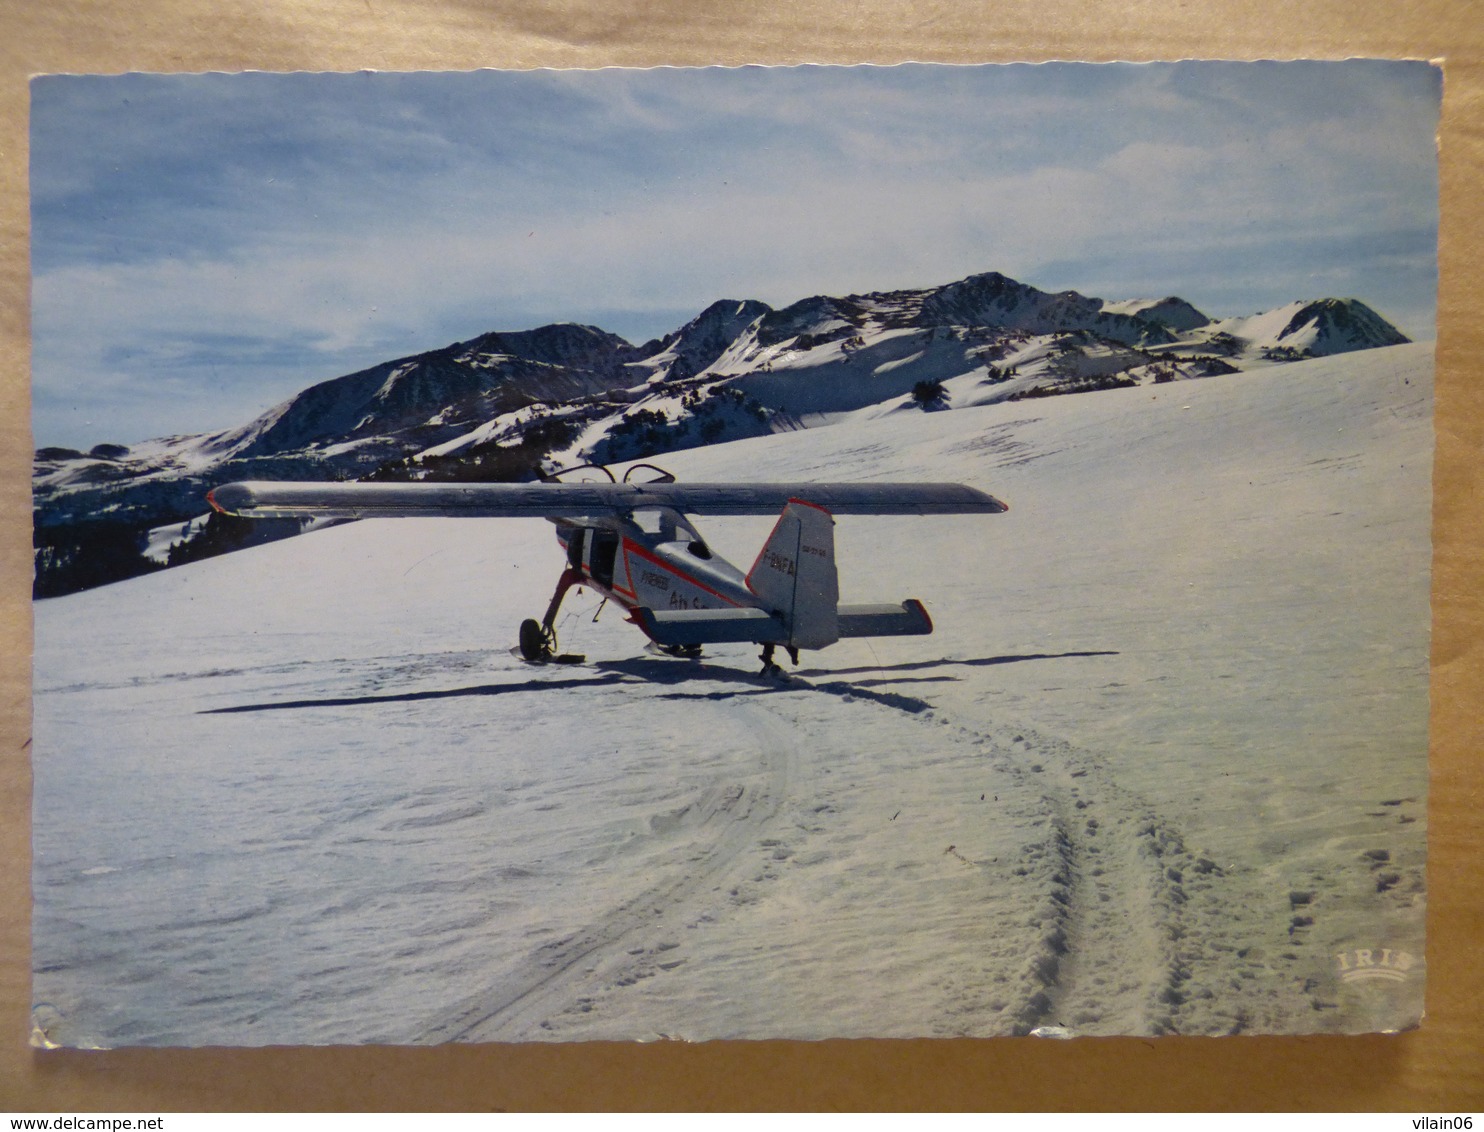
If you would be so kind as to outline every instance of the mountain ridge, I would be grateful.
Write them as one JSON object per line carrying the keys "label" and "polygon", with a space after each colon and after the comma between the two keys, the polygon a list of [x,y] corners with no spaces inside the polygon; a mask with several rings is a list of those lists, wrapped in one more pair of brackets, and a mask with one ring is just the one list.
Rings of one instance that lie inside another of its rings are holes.
{"label": "mountain ridge", "polygon": [[1409,341],[1358,298],[1303,300],[1246,318],[1213,320],[1180,297],[1107,301],[1074,291],[1048,292],[991,270],[936,287],[806,297],[779,309],[756,299],[717,299],[671,333],[638,346],[599,327],[559,322],[521,331],[493,331],[316,383],[235,428],[126,445],[100,443],[89,451],[38,448],[33,466],[33,515],[39,555],[44,531],[91,523],[120,524],[139,534],[199,517],[206,489],[231,479],[455,478],[530,477],[561,464],[643,458],[669,451],[803,427],[820,427],[859,413],[876,416],[1179,380]]}

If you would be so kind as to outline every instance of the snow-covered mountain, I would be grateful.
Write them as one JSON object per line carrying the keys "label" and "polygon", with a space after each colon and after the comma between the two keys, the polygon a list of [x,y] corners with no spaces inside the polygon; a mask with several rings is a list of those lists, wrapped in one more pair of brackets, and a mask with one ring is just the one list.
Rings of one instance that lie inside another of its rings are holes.
{"label": "snow-covered mountain", "polygon": [[[551,452],[551,465],[634,458],[745,436],[837,423],[853,415],[879,416],[1198,378],[1303,358],[1401,343],[1407,339],[1357,299],[1296,303],[1262,315],[1216,322],[1179,297],[1109,302],[1070,292],[1050,294],[992,272],[934,288],[838,297],[814,296],[781,309],[729,301],[715,304],[653,354],[630,366],[646,380],[605,404],[556,407],[553,412],[570,425],[570,441]],[[517,444],[534,417],[521,410],[486,422],[468,434],[429,449],[427,456],[446,458],[484,446]]]}
{"label": "snow-covered mountain", "polygon": [[1105,312],[1129,315],[1159,324],[1177,333],[1190,331],[1209,323],[1210,319],[1187,301],[1174,296],[1161,299],[1136,299],[1102,304]]}
{"label": "snow-covered mountain", "polygon": [[1071,290],[1051,295],[994,272],[975,276],[935,289],[923,296],[921,322],[933,326],[980,326],[1017,330],[1040,335],[1074,331],[1088,331],[1101,338],[1129,345],[1157,345],[1175,340],[1173,334],[1161,324],[1109,308],[1100,299],[1088,298]]}
{"label": "snow-covered mountain", "polygon": [[169,532],[201,514],[204,492],[217,483],[244,478],[446,477],[509,478],[572,463],[631,459],[764,434],[834,424],[855,416],[878,417],[1181,380],[1407,341],[1406,337],[1357,299],[1325,299],[1296,303],[1247,318],[1214,321],[1179,297],[1108,301],[1069,291],[1050,293],[990,271],[938,287],[807,298],[778,310],[756,300],[718,300],[678,330],[639,347],[598,328],[560,323],[527,331],[492,333],[316,384],[236,429],[132,445],[100,444],[87,453],[54,448],[37,451],[32,484],[39,546],[56,544],[37,572],[89,552],[67,541],[69,528],[101,523],[168,551]]}
{"label": "snow-covered mountain", "polygon": [[1180,344],[1182,349],[1218,347],[1223,353],[1254,355],[1266,361],[1287,361],[1406,343],[1409,339],[1359,299],[1330,299],[1299,301],[1251,317],[1220,320],[1193,329]]}
{"label": "snow-covered mountain", "polygon": [[677,380],[701,373],[708,369],[743,332],[771,311],[767,304],[754,300],[719,300],[677,331],[660,341],[660,349],[644,359],[641,368],[653,371],[652,381],[666,378]]}
{"label": "snow-covered mountain", "polygon": [[521,405],[572,400],[613,387],[623,374],[622,366],[635,349],[622,339],[590,326],[552,325],[521,333],[492,333],[433,352],[389,363],[309,388],[242,429],[223,435],[215,444],[236,458],[275,455],[294,450],[396,448],[410,442],[422,447],[452,431]]}
{"label": "snow-covered mountain", "polygon": [[430,352],[385,363],[309,387],[242,426],[208,435],[165,438],[132,447],[104,443],[86,454],[47,448],[37,452],[35,484],[39,504],[95,489],[99,498],[86,500],[91,513],[106,513],[126,504],[109,497],[125,494],[124,485],[201,476],[220,468],[245,475],[260,462],[286,462],[321,466],[323,474],[361,474],[387,461],[458,435],[494,416],[533,403],[563,403],[622,386],[633,378],[625,367],[640,351],[619,337],[592,327],[563,324],[514,333],[492,333]]}

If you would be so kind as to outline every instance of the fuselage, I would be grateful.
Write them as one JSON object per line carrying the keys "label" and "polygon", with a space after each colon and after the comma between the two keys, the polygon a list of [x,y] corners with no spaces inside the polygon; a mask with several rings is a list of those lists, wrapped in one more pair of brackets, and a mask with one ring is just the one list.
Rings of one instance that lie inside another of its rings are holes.
{"label": "fuselage", "polygon": [[660,518],[657,531],[646,530],[632,520],[585,522],[578,520],[556,520],[557,536],[566,554],[569,569],[577,574],[572,583],[587,586],[629,610],[642,606],[654,610],[695,610],[757,607],[761,604],[739,569],[713,553],[689,523],[667,516]]}

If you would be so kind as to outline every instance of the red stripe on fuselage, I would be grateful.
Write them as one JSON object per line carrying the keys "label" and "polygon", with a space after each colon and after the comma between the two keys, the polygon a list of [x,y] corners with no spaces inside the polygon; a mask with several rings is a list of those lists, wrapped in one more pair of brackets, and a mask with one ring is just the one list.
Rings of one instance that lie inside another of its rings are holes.
{"label": "red stripe on fuselage", "polygon": [[[632,553],[677,577],[689,584],[733,606],[741,607],[741,603],[715,589],[698,579],[686,573],[673,564],[655,555],[639,544],[625,538],[622,544],[625,555]],[[637,594],[632,594],[633,600],[637,601]]]}

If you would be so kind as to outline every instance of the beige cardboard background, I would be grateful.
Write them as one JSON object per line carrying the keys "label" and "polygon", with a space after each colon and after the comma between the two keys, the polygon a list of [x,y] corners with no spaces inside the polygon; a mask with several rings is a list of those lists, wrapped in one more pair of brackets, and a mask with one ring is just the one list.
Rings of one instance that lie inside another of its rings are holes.
{"label": "beige cardboard background", "polygon": [[[1005,0],[995,5],[946,0],[755,0],[750,4],[697,0],[0,0],[0,642],[0,1109],[36,1112],[309,1109],[1349,1109],[1442,1112],[1484,1108],[1484,776],[1481,772],[1480,515],[1484,277],[1478,238],[1484,202],[1484,6],[1473,0],[1159,0]],[[29,963],[29,470],[27,197],[27,75],[48,72],[326,70],[747,63],[1344,57],[1359,56],[1446,58],[1442,146],[1443,219],[1437,397],[1428,1017],[1421,1031],[1364,1037],[760,1043],[75,1052],[34,1052],[27,1047]]]}

